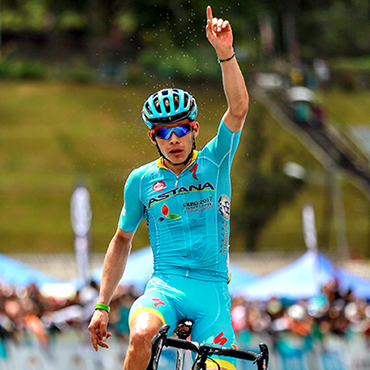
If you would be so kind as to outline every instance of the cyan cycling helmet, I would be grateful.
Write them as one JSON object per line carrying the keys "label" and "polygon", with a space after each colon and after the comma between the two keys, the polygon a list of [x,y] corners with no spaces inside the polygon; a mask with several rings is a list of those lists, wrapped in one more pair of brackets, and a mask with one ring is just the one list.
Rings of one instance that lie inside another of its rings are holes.
{"label": "cyan cycling helmet", "polygon": [[181,89],[172,88],[161,90],[151,95],[145,102],[142,111],[142,118],[149,128],[152,129],[157,125],[177,122],[187,118],[191,121],[194,121],[197,115],[197,105],[195,99],[187,92]]}

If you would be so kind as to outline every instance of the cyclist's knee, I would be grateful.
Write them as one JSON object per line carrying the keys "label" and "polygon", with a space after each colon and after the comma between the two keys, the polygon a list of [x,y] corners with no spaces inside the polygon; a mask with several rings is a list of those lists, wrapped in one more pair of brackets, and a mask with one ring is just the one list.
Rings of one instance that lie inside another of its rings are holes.
{"label": "cyclist's knee", "polygon": [[139,315],[134,318],[130,326],[130,345],[133,346],[146,347],[151,348],[151,339],[155,336],[162,325],[162,321],[157,317],[153,315],[147,316],[149,315]]}
{"label": "cyclist's knee", "polygon": [[136,348],[134,347],[139,347],[143,349],[150,349],[151,344],[151,340],[153,336],[151,331],[140,329],[142,328],[136,328],[130,332],[130,346]]}

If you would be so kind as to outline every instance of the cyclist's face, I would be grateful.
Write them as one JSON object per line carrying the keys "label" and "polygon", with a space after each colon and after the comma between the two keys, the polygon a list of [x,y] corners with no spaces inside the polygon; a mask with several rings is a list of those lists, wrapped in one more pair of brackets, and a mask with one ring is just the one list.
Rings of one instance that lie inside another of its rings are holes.
{"label": "cyclist's face", "polygon": [[[199,125],[197,122],[193,122],[193,127],[191,131],[183,136],[179,137],[174,130],[172,131],[168,139],[164,139],[157,137],[153,138],[153,133],[149,131],[148,133],[151,140],[154,144],[158,144],[159,148],[163,155],[167,158],[173,163],[181,163],[186,160],[190,153],[193,147],[193,137],[195,138],[199,132]],[[180,121],[173,124],[158,125],[156,128],[166,127],[167,128],[176,127],[190,122],[186,119],[187,120]]]}

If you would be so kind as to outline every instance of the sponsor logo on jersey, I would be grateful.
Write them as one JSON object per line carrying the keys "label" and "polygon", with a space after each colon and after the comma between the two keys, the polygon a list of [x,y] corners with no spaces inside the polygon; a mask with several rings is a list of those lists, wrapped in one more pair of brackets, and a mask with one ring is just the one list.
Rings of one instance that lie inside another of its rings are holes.
{"label": "sponsor logo on jersey", "polygon": [[158,177],[159,177],[159,173],[158,168],[157,170],[152,172],[150,176],[150,179],[154,179]]}
{"label": "sponsor logo on jersey", "polygon": [[224,333],[222,331],[219,335],[214,338],[213,343],[214,344],[218,344],[222,346],[228,341],[227,337],[224,337]]}
{"label": "sponsor logo on jersey", "polygon": [[226,254],[228,250],[229,246],[229,223],[225,221],[223,221],[222,224],[222,243],[220,251],[222,254]]}
{"label": "sponsor logo on jersey", "polygon": [[194,164],[194,166],[190,169],[190,173],[191,172],[194,179],[198,180],[196,175],[197,167],[198,169],[198,164]]}
{"label": "sponsor logo on jersey", "polygon": [[165,305],[164,301],[162,300],[164,299],[156,298],[152,298],[152,300],[154,303],[154,307],[156,308],[160,305]]}
{"label": "sponsor logo on jersey", "polygon": [[208,197],[198,200],[200,201],[196,200],[183,203],[184,211],[186,213],[197,212],[206,210],[212,208],[214,208],[214,205],[213,196],[208,196]]}
{"label": "sponsor logo on jersey", "polygon": [[170,190],[158,195],[157,197],[154,197],[149,200],[149,204],[148,206],[149,208],[155,203],[159,202],[177,194],[182,193],[186,193],[196,191],[212,190],[213,191],[215,190],[213,186],[210,182],[205,182],[207,183],[201,184],[201,183],[197,185],[191,185],[188,187],[178,187]]}
{"label": "sponsor logo on jersey", "polygon": [[226,221],[229,221],[230,217],[230,203],[229,199],[227,195],[224,194],[219,198],[218,203],[218,209],[223,217]]}
{"label": "sponsor logo on jersey", "polygon": [[166,186],[164,182],[162,181],[158,181],[160,182],[156,182],[152,187],[153,191],[158,192],[163,190]]}
{"label": "sponsor logo on jersey", "polygon": [[181,218],[182,217],[176,214],[171,214],[169,213],[169,209],[167,205],[165,204],[164,203],[161,210],[164,217],[159,217],[159,222],[165,221],[166,219],[171,220],[176,220]]}
{"label": "sponsor logo on jersey", "polygon": [[126,215],[126,209],[124,204],[123,207],[121,211],[121,214],[124,218]]}

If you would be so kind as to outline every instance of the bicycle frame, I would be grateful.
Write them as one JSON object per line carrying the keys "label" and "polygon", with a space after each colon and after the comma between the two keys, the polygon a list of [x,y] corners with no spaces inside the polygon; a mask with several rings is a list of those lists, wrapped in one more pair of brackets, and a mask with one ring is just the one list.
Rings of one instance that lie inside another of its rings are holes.
{"label": "bicycle frame", "polygon": [[183,350],[183,352],[178,352],[178,358],[182,355],[182,361],[177,361],[175,370],[182,370],[184,369],[177,366],[183,366],[183,361],[185,350],[190,350],[196,354],[196,358],[192,370],[206,370],[206,360],[212,355],[217,355],[237,358],[252,361],[257,364],[257,370],[267,370],[268,364],[269,354],[267,345],[263,343],[259,344],[260,349],[260,353],[249,351],[204,344],[201,344],[183,339],[171,338],[167,338],[167,333],[169,329],[169,325],[163,325],[157,334],[152,338],[152,353],[150,361],[146,370],[157,370],[160,356],[164,347],[172,347]]}

